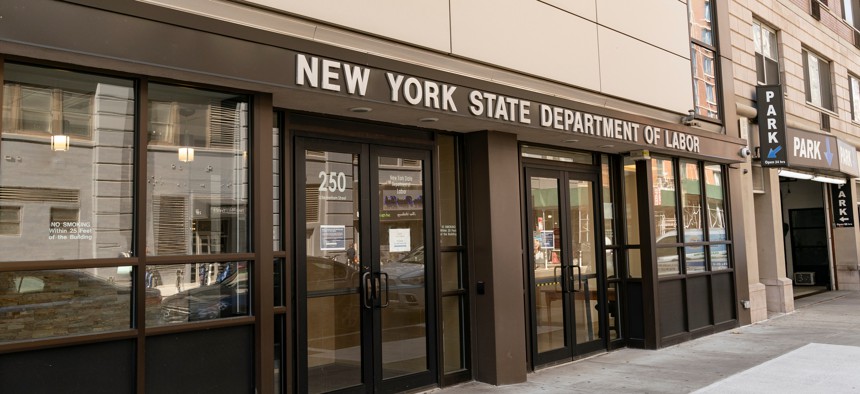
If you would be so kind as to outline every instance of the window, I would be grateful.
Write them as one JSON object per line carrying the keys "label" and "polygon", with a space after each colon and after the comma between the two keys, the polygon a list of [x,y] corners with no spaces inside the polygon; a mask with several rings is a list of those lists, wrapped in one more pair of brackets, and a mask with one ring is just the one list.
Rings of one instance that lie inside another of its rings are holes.
{"label": "window", "polygon": [[851,101],[851,119],[855,122],[860,123],[860,81],[857,77],[853,75],[849,75],[850,103]]}
{"label": "window", "polygon": [[716,40],[714,33],[715,26],[713,5],[711,1],[705,0],[689,0],[688,5],[688,11],[690,24],[691,46],[691,62],[693,74],[695,114],[704,117],[715,119],[720,119],[716,86],[718,86],[717,73],[715,69],[715,61],[718,57]]}
{"label": "window", "polygon": [[708,76],[712,76],[714,75],[713,64],[713,58],[709,58],[705,57],[707,58],[703,58],[703,70],[704,74]]}
{"label": "window", "polygon": [[40,86],[46,76],[42,75],[34,75],[27,81],[16,81],[9,78],[4,85],[4,119],[3,124],[5,132],[20,133],[51,134],[62,134],[87,139],[92,137],[92,120],[94,113],[94,99],[97,92],[80,90],[80,88],[70,83],[66,84],[61,82],[52,87]]}
{"label": "window", "polygon": [[[133,167],[135,132],[135,94],[133,81],[87,73],[7,62],[3,66],[3,129],[0,135],[0,156],[16,159],[0,161],[0,193],[3,203],[19,207],[14,213],[4,212],[0,231],[17,233],[19,237],[0,237],[0,261],[74,260],[81,259],[116,258],[132,251],[133,219],[129,209],[133,204]],[[22,225],[5,220],[14,216],[20,216],[26,211],[34,225]],[[49,142],[59,133],[71,137],[73,144],[59,143],[55,146]],[[96,217],[102,226],[95,226]]]}
{"label": "window", "polygon": [[804,49],[802,52],[803,56],[804,72],[804,82],[806,90],[806,101],[816,106],[824,108],[833,111],[831,77],[830,62],[822,58],[815,54]]}
{"label": "window", "polygon": [[0,206],[0,235],[10,235],[15,236],[20,235],[20,212],[21,208],[16,206]]}
{"label": "window", "polygon": [[757,83],[767,85],[778,85],[780,80],[779,73],[778,54],[776,32],[757,21],[753,21],[752,30],[755,48]]}
{"label": "window", "polygon": [[147,190],[147,200],[152,208],[147,211],[149,224],[146,249],[149,256],[194,255],[247,252],[249,248],[247,223],[249,219],[249,161],[247,155],[249,139],[248,97],[236,94],[164,85],[152,83],[149,87],[149,115],[148,176],[153,182]]}
{"label": "window", "polygon": [[[653,174],[653,188],[655,219],[656,250],[658,275],[662,276],[709,272],[730,269],[729,251],[731,242],[727,235],[728,222],[722,166],[715,164],[705,163],[684,159],[670,159],[652,158],[651,162]],[[679,187],[675,187],[674,175],[678,175]]]}
{"label": "window", "polygon": [[853,26],[856,29],[860,29],[860,0],[842,0],[843,10],[843,18],[848,24]]}

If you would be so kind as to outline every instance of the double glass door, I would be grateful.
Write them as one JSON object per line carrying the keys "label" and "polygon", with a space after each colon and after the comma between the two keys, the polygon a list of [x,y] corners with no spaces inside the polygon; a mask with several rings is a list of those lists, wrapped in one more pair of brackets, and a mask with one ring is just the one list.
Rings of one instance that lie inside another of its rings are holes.
{"label": "double glass door", "polygon": [[533,361],[536,366],[570,358],[605,348],[605,343],[602,339],[601,299],[605,296],[598,273],[598,222],[595,201],[599,201],[595,189],[598,177],[594,174],[531,168],[526,168],[526,183],[528,210],[527,226],[531,253],[528,254],[528,270],[530,274],[530,287]]}
{"label": "double glass door", "polygon": [[429,179],[429,151],[388,148],[365,144],[298,138],[295,147],[296,244],[296,277],[298,320],[298,379],[300,392],[392,392],[432,384],[435,380],[435,335],[430,318],[433,314],[432,290],[433,254],[429,228],[432,209]]}

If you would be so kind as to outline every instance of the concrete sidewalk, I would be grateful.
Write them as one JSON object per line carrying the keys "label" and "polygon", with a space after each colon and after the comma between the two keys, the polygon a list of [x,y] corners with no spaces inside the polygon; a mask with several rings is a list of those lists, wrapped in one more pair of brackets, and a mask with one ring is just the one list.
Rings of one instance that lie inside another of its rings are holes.
{"label": "concrete sidewalk", "polygon": [[796,312],[771,318],[766,321],[716,334],[659,350],[622,349],[582,360],[540,370],[528,375],[528,382],[509,386],[495,386],[474,382],[429,392],[434,394],[477,393],[685,393],[698,391],[712,393],[823,393],[860,392],[860,292],[841,291],[820,294],[796,300]]}

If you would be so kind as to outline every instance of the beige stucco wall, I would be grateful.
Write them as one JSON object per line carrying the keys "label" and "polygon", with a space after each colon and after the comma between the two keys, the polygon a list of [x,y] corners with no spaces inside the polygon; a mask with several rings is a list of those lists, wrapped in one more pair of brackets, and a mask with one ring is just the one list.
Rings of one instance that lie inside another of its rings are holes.
{"label": "beige stucco wall", "polygon": [[[429,58],[422,56],[409,56],[410,50],[417,49],[493,66],[550,81],[643,104],[673,113],[686,114],[693,106],[687,11],[686,1],[673,0],[595,0],[591,1],[533,0],[463,0],[406,2],[391,0],[352,2],[329,0],[289,2],[274,0],[141,0],[154,4],[261,29],[383,55],[427,62]],[[448,62],[424,65],[450,70]],[[378,41],[371,44],[366,38]]]}

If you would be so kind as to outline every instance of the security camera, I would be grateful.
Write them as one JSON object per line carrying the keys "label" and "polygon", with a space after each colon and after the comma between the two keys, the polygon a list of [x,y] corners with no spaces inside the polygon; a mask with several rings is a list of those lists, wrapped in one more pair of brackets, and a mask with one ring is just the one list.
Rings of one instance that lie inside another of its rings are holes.
{"label": "security camera", "polygon": [[740,157],[745,158],[747,158],[751,156],[751,152],[750,148],[745,146],[740,149],[738,153]]}

